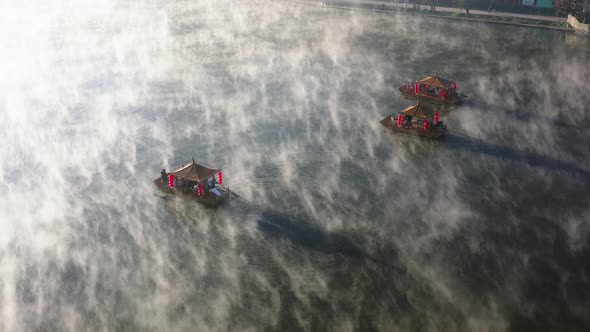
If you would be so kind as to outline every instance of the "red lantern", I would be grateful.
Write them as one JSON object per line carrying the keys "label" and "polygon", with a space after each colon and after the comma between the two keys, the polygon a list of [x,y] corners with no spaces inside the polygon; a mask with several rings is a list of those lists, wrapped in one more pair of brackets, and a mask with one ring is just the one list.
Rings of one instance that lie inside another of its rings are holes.
{"label": "red lantern", "polygon": [[453,82],[453,89],[457,89],[457,86],[455,82]]}
{"label": "red lantern", "polygon": [[397,120],[397,126],[400,127],[402,126],[403,119],[403,115],[401,114],[399,114]]}
{"label": "red lantern", "polygon": [[415,84],[414,86],[414,90],[415,94],[418,94],[419,92],[419,84]]}
{"label": "red lantern", "polygon": [[437,111],[434,115],[434,122],[437,123],[439,122],[439,114]]}
{"label": "red lantern", "polygon": [[173,174],[169,174],[168,183],[170,188],[174,188],[175,178]]}
{"label": "red lantern", "polygon": [[424,130],[428,130],[429,125],[428,120],[424,120],[423,126]]}
{"label": "red lantern", "polygon": [[446,93],[445,89],[442,89],[441,95],[444,100],[446,97]]}
{"label": "red lantern", "polygon": [[220,170],[217,174],[218,178],[218,182],[220,185],[223,184],[223,175],[221,171]]}
{"label": "red lantern", "polygon": [[203,196],[203,186],[201,182],[199,182],[198,185],[197,191],[199,196]]}

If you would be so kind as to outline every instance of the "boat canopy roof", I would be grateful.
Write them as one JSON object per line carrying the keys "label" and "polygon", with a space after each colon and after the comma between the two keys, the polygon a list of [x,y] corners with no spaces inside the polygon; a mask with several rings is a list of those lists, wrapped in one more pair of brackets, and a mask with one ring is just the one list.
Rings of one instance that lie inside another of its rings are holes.
{"label": "boat canopy roof", "polygon": [[451,87],[453,86],[453,82],[449,80],[447,80],[439,76],[437,72],[433,76],[429,76],[424,78],[417,81],[418,84],[423,85],[432,86],[446,89]]}
{"label": "boat canopy roof", "polygon": [[190,163],[179,168],[170,173],[177,177],[183,178],[191,181],[200,182],[214,175],[221,170],[216,169],[197,164],[193,158]]}
{"label": "boat canopy roof", "polygon": [[407,115],[418,118],[426,119],[430,118],[426,115],[431,113],[430,111],[421,105],[419,101],[418,101],[416,105],[413,105],[408,107],[404,110],[400,114]]}

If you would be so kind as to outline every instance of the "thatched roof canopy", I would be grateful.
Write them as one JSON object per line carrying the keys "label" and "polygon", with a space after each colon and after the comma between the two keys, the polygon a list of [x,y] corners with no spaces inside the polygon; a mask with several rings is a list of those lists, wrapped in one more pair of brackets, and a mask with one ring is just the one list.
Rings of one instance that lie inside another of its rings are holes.
{"label": "thatched roof canopy", "polygon": [[449,80],[439,77],[437,72],[433,76],[429,76],[417,81],[418,84],[423,85],[424,85],[447,89],[453,86],[453,82]]}
{"label": "thatched roof canopy", "polygon": [[418,118],[426,119],[430,118],[426,115],[430,113],[432,113],[431,112],[422,106],[418,100],[418,104],[410,106],[401,112],[402,113],[400,114],[407,115]]}
{"label": "thatched roof canopy", "polygon": [[201,165],[197,164],[193,158],[191,163],[185,165],[174,171],[170,173],[177,177],[192,181],[199,182],[208,178],[214,175],[221,170],[211,168]]}

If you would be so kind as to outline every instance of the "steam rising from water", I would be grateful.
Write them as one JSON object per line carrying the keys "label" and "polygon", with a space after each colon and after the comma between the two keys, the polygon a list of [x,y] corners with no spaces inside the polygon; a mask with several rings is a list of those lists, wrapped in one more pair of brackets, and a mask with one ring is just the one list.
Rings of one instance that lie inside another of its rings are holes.
{"label": "steam rising from water", "polygon": [[[103,0],[1,4],[0,31],[4,45],[0,57],[0,176],[0,330],[122,329],[200,330],[399,330],[519,330],[566,326],[576,329],[588,328],[589,216],[587,185],[590,178],[587,89],[589,41],[544,31],[312,8],[286,2],[253,1],[123,1]],[[411,104],[395,91],[399,84],[438,71],[456,80],[471,99],[465,107],[443,111],[451,133],[444,142],[430,142],[384,132],[378,120]],[[228,185],[243,197],[217,210],[207,210],[189,201],[156,197],[151,182],[163,167],[175,167],[194,156],[202,162],[224,168]]]}

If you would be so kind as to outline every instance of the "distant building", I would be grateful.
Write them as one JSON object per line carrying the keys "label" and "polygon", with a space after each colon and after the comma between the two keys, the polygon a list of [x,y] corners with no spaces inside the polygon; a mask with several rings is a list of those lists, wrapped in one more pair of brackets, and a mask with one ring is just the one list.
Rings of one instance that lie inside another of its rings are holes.
{"label": "distant building", "polygon": [[530,7],[543,8],[553,8],[553,0],[522,0],[521,4],[524,6]]}
{"label": "distant building", "polygon": [[522,8],[524,7],[529,8],[552,9],[556,7],[556,2],[563,1],[571,1],[569,0],[469,0],[469,2],[479,8],[484,7],[489,7],[497,9],[503,9]]}
{"label": "distant building", "polygon": [[537,0],[536,3],[536,7],[539,8],[553,8],[553,0]]}

